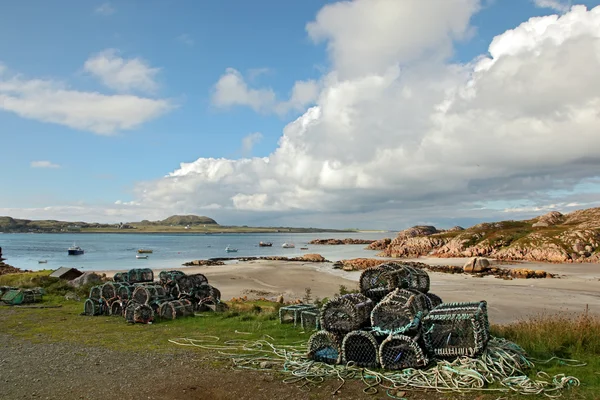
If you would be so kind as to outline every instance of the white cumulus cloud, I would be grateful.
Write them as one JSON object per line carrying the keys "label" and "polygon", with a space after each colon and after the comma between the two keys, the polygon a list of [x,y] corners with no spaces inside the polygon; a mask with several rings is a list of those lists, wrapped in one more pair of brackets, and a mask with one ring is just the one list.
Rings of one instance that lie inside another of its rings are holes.
{"label": "white cumulus cloud", "polygon": [[[298,111],[315,101],[318,94],[318,83],[312,80],[295,82],[289,100],[278,100],[274,91],[270,88],[251,88],[239,71],[233,68],[228,68],[214,86],[212,96],[212,104],[221,108],[226,108],[234,106],[246,106],[252,108],[254,111],[264,113],[275,113],[284,115],[291,111]],[[264,73],[265,69],[251,70],[251,78],[255,78],[257,74]]]}
{"label": "white cumulus cloud", "polygon": [[161,68],[153,68],[145,61],[139,58],[127,59],[122,58],[116,49],[108,49],[90,57],[84,64],[84,70],[100,79],[103,84],[112,89],[122,92],[127,92],[136,90],[151,93],[156,91],[158,87],[156,80],[156,76],[159,72]]}
{"label": "white cumulus cloud", "polygon": [[249,134],[242,139],[242,154],[245,156],[249,155],[256,144],[262,140],[263,136],[260,132],[256,132]]}
{"label": "white cumulus cloud", "polygon": [[571,7],[571,0],[533,0],[535,5],[540,8],[549,8],[562,13],[567,12]]}
{"label": "white cumulus cloud", "polygon": [[60,168],[60,165],[53,163],[49,161],[41,160],[43,161],[33,161],[29,164],[33,168],[49,168],[53,169],[56,168]]}
{"label": "white cumulus cloud", "polygon": [[59,124],[75,129],[93,132],[104,135],[111,135],[123,130],[133,129],[148,121],[166,113],[174,107],[169,100],[147,98],[127,94],[107,95],[96,92],[81,91],[72,89],[64,82],[46,79],[27,79],[19,75],[9,76],[4,74],[0,76],[0,110],[14,113],[24,118]]}
{"label": "white cumulus cloud", "polygon": [[[439,55],[440,49],[451,55],[451,43],[470,31],[469,18],[479,5],[474,1],[453,2],[449,10],[432,12],[430,2],[358,1],[326,5],[308,27],[310,35],[327,41],[333,68],[322,79],[316,97],[316,105],[285,127],[276,150],[267,157],[235,160],[200,158],[155,181],[139,183],[136,192],[142,204],[174,210],[193,210],[213,203],[238,212],[270,213],[273,218],[302,214],[304,221],[323,221],[317,217],[304,217],[325,212],[345,224],[343,215],[370,215],[388,224],[393,215],[400,220],[419,215],[430,222],[453,210],[456,215],[483,215],[487,202],[528,200],[535,209],[542,210],[546,204],[576,204],[571,200],[549,199],[551,190],[571,191],[578,182],[597,176],[600,165],[600,135],[596,134],[600,121],[600,6],[590,10],[578,5],[563,16],[535,17],[493,39],[488,53],[464,64],[451,63]],[[238,71],[228,71],[231,86],[244,88],[240,97],[259,110],[266,104],[274,105],[273,91],[254,91],[243,84]],[[423,26],[410,25],[401,32],[385,23],[387,16],[400,16],[405,21],[418,20]],[[355,31],[368,33],[368,45],[354,42]],[[501,215],[506,206],[496,210]]]}

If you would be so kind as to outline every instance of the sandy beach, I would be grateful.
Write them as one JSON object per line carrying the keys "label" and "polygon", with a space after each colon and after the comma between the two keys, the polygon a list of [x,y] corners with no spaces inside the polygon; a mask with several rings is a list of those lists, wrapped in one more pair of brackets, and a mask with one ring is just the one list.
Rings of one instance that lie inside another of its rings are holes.
{"label": "sandy beach", "polygon": [[[542,313],[569,312],[582,312],[588,305],[590,312],[600,315],[600,264],[568,264],[518,263],[500,265],[504,267],[511,267],[541,269],[560,275],[558,279],[524,279],[504,280],[491,277],[478,278],[464,274],[449,274],[429,272],[431,280],[431,291],[447,302],[488,300],[490,322],[500,324],[507,323],[526,317]],[[340,285],[344,285],[349,289],[357,289],[360,271],[348,272],[332,268],[331,263],[307,263],[257,260],[259,261],[235,262],[220,266],[180,267],[186,273],[204,273],[208,278],[210,283],[218,288],[225,300],[241,296],[275,298],[282,294],[287,301],[302,298],[307,287],[311,288],[313,298],[331,297],[338,292]],[[417,261],[433,265],[463,265],[467,259],[453,259],[419,258]],[[117,271],[104,271],[109,277]],[[161,271],[155,269],[155,276]]]}

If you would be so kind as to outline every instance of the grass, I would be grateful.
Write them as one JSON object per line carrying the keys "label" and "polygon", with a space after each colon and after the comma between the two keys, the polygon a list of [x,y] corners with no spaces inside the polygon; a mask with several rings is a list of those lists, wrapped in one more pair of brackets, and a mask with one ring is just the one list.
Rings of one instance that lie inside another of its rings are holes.
{"label": "grass", "polygon": [[[204,336],[217,336],[223,341],[234,339],[258,339],[266,335],[272,336],[274,344],[283,345],[307,341],[311,333],[289,324],[281,325],[277,314],[281,304],[268,301],[245,301],[241,299],[227,302],[230,311],[222,313],[203,313],[196,316],[172,321],[161,321],[151,325],[127,324],[123,318],[110,316],[82,317],[83,301],[65,301],[60,284],[48,277],[49,271],[40,271],[34,273],[12,274],[0,276],[0,285],[31,286],[45,285],[50,295],[44,297],[44,305],[63,305],[59,308],[38,309],[0,306],[0,333],[39,343],[65,342],[96,347],[102,347],[125,352],[144,352],[171,353],[190,350],[169,343],[167,339],[182,338],[200,339]],[[530,372],[532,379],[540,369],[552,376],[561,373],[579,378],[582,386],[562,393],[564,399],[597,399],[600,391],[600,330],[600,318],[586,312],[577,315],[553,314],[541,315],[502,326],[492,326],[492,334],[513,341],[525,349],[533,359],[546,360],[555,356],[568,359],[575,359],[588,364],[583,367],[574,367],[556,360],[546,364],[536,361],[536,369]],[[476,395],[467,398],[488,399],[497,399],[490,395]],[[225,367],[224,363],[215,361],[215,368]],[[506,398],[515,399],[523,398],[515,395]],[[348,290],[340,287],[340,293]]]}
{"label": "grass", "polygon": [[42,270],[33,272],[17,273],[0,275],[0,286],[8,286],[26,288],[42,287],[49,295],[63,296],[69,292],[75,292],[79,297],[84,297],[88,295],[91,287],[95,284],[86,285],[76,288],[68,285],[66,281],[58,278],[55,278],[48,276],[54,271],[50,270]]}

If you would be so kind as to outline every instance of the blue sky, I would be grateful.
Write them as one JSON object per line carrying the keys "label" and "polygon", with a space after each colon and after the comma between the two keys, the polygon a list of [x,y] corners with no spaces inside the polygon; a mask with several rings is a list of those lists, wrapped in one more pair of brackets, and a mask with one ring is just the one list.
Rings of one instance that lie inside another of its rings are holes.
{"label": "blue sky", "polygon": [[[306,28],[327,5],[342,17],[334,1],[183,1],[96,1],[62,0],[55,2],[34,0],[0,3],[0,82],[18,82],[19,88],[40,79],[66,90],[110,96],[131,96],[156,102],[146,116],[118,115],[119,104],[106,103],[110,117],[125,125],[132,119],[136,121],[131,127],[93,129],[75,109],[80,106],[93,121],[103,120],[104,115],[96,116],[95,104],[70,103],[69,115],[49,116],[39,110],[56,101],[33,92],[36,102],[0,107],[0,139],[2,143],[0,213],[21,217],[106,220],[135,219],[149,213],[156,218],[182,212],[216,215],[225,223],[258,223],[358,225],[366,227],[389,227],[389,219],[381,216],[390,208],[369,207],[378,202],[366,196],[362,207],[316,207],[293,197],[319,185],[301,182],[288,191],[286,181],[269,184],[278,188],[272,193],[261,186],[277,172],[241,171],[256,181],[250,188],[229,180],[195,182],[188,187],[173,189],[174,182],[165,183],[164,177],[180,168],[180,163],[192,163],[200,159],[223,158],[231,161],[272,156],[279,147],[285,127],[314,105],[327,109],[321,100],[332,87],[325,79],[345,69],[335,52],[344,29],[329,21],[317,23],[325,35],[317,40]],[[567,2],[510,0],[496,1],[457,0],[457,6],[473,9],[456,17],[462,34],[451,36],[451,51],[439,66],[466,65],[487,54],[493,38],[519,26],[532,17],[568,13]],[[596,202],[597,183],[585,183],[596,176],[592,173],[569,176],[564,188],[550,172],[552,183],[540,188],[534,199],[522,195],[514,197],[508,190],[494,199],[484,199],[493,212],[477,215],[476,219],[497,218],[504,208],[517,204],[544,206],[544,198],[558,192],[569,199],[579,193],[576,185],[586,185],[586,204]],[[466,220],[463,214],[478,202],[466,200],[458,213],[449,208],[444,219],[418,207],[408,197],[396,212],[400,222]],[[264,101],[235,98],[244,92],[231,92],[220,102],[215,100],[216,85],[230,68],[235,69],[249,90],[257,89],[256,96],[273,94],[277,97]],[[115,70],[95,70],[85,62],[99,59],[124,63],[133,61],[149,75],[143,82],[131,76],[111,77]],[[298,80],[310,83],[310,95],[295,105],[284,106]],[[337,182],[331,192],[326,184],[317,191],[325,204],[340,194],[339,190],[365,189],[357,183],[341,188]],[[400,31],[398,37],[373,38],[372,48],[389,39],[392,47],[413,40],[410,31]],[[446,16],[426,14],[416,6],[406,10],[426,24]],[[400,52],[396,63],[408,69],[423,61],[423,56],[403,60]],[[329,140],[340,140],[330,131],[313,134],[322,141],[318,148],[326,148]],[[116,200],[135,203],[137,210],[116,205]],[[258,139],[244,147],[244,138],[255,132]],[[323,156],[318,162],[322,166],[339,156]],[[341,133],[344,142],[355,140],[350,131]],[[422,217],[405,219],[414,210],[422,210]],[[428,42],[422,47],[438,52],[442,48]],[[599,1],[578,1],[591,10]],[[149,197],[144,194],[162,185],[168,186]],[[221,187],[227,187],[221,198],[211,198]],[[396,196],[382,189],[380,196]],[[470,176],[468,179],[493,178],[489,176]],[[347,82],[357,82],[360,76],[352,76]],[[210,190],[211,202],[202,202]],[[168,191],[180,193],[175,200]],[[0,103],[5,101],[0,85]],[[214,168],[204,163],[205,172]],[[243,168],[238,162],[231,168]],[[548,176],[547,168],[539,173]]]}

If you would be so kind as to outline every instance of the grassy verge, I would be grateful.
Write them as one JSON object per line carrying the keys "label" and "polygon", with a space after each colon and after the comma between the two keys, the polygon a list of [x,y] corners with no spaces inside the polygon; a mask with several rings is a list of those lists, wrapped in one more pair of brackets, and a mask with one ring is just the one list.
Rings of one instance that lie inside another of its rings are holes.
{"label": "grassy verge", "polygon": [[[82,317],[83,302],[64,300],[58,283],[47,280],[47,270],[32,274],[19,274],[0,276],[0,284],[35,286],[40,283],[48,283],[47,287],[52,294],[45,297],[44,305],[62,304],[61,308],[38,309],[0,306],[0,333],[38,343],[65,342],[127,352],[147,352],[170,353],[192,350],[169,343],[167,339],[182,338],[200,339],[207,336],[217,336],[222,342],[233,339],[258,339],[266,335],[272,336],[274,344],[282,345],[305,342],[312,332],[303,332],[299,327],[279,324],[278,313],[279,304],[266,301],[229,301],[230,311],[223,313],[203,313],[196,316],[172,321],[162,321],[151,325],[127,324],[122,317]],[[536,361],[536,368],[529,374],[533,379],[538,371],[543,371],[552,376],[561,373],[579,378],[581,387],[563,392],[564,399],[598,399],[600,390],[600,319],[585,312],[578,315],[542,315],[505,326],[492,326],[492,335],[506,338],[522,346],[532,358],[543,360],[558,357],[578,360],[588,364],[582,367],[577,367],[555,360],[546,364]],[[483,395],[477,394],[466,398],[471,399],[496,399],[499,395]],[[224,367],[221,362],[215,362],[214,367]],[[504,398],[521,399],[516,395]],[[206,356],[215,355],[206,352]]]}

